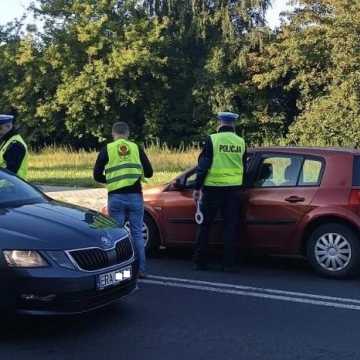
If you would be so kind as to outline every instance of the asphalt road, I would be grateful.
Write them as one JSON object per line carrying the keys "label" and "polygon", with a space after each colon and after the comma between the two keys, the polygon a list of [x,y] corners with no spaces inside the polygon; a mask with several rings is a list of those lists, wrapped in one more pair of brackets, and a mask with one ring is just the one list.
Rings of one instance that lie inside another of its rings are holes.
{"label": "asphalt road", "polygon": [[238,273],[230,274],[217,271],[203,272],[193,272],[189,253],[178,254],[164,253],[160,258],[149,260],[149,272],[153,275],[139,285],[139,290],[129,298],[102,310],[81,316],[54,318],[18,318],[15,323],[1,322],[0,360],[81,359],[97,360],[108,359],[157,359],[236,360],[277,359],[355,360],[360,359],[360,279],[345,281],[337,281],[320,278],[311,271],[305,262],[292,259],[250,259],[243,263]]}

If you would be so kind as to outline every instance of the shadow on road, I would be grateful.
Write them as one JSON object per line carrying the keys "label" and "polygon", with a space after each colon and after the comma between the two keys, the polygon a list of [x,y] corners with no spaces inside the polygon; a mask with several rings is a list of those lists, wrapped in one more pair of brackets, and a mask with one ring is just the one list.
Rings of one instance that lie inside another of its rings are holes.
{"label": "shadow on road", "polygon": [[94,335],[100,331],[109,332],[112,327],[118,327],[121,322],[125,324],[131,321],[136,311],[131,303],[126,300],[122,300],[104,308],[88,313],[80,315],[64,316],[15,316],[9,316],[3,317],[0,333],[0,344],[5,341],[8,346],[10,343],[19,344],[19,341],[31,343],[37,339],[46,342],[51,342],[53,338],[60,339],[74,339]]}
{"label": "shadow on road", "polygon": [[[248,269],[267,270],[278,271],[285,270],[289,272],[308,274],[314,272],[304,257],[297,257],[274,256],[264,255],[256,255],[248,253],[243,253],[237,260],[237,266],[240,273],[242,269]],[[172,260],[186,262],[190,267],[192,260],[192,250],[184,248],[174,248],[160,251],[161,252],[154,257],[155,260]],[[216,265],[220,265],[222,262],[222,252],[214,250],[209,255],[209,261],[214,267],[216,270]]]}
{"label": "shadow on road", "polygon": [[[148,303],[148,287],[143,289],[146,293],[145,297],[140,283],[140,291],[130,298],[122,300],[108,307],[89,313],[77,316],[39,317],[23,316],[5,320],[3,315],[0,330],[0,346],[1,350],[36,351],[41,352],[44,346],[52,348],[55,340],[60,348],[74,343],[78,345],[84,342],[90,348],[96,347],[96,343],[87,343],[87,339],[95,339],[100,342],[103,336],[107,336],[114,341],[120,336],[127,337],[129,330],[129,324],[142,328],[144,319],[152,319],[153,313]],[[227,274],[217,270],[206,272],[195,272],[192,268],[192,251],[187,249],[162,250],[156,258],[149,259],[148,263],[150,274],[211,281],[226,282],[236,284],[309,292],[338,296],[357,297],[359,292],[356,280],[347,282],[325,279],[315,274],[309,265],[304,259],[279,257],[243,255],[239,262],[238,272],[234,274]],[[161,289],[153,289],[153,294],[156,294],[154,301],[163,307],[163,297],[167,290]],[[215,252],[211,254],[211,263],[216,264],[221,263],[221,253]]]}

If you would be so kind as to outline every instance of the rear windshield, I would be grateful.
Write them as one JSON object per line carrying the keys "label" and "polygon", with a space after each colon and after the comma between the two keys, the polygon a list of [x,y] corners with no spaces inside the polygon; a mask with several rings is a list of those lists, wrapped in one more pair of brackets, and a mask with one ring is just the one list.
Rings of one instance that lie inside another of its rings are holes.
{"label": "rear windshield", "polygon": [[360,156],[354,156],[353,173],[353,186],[360,186]]}

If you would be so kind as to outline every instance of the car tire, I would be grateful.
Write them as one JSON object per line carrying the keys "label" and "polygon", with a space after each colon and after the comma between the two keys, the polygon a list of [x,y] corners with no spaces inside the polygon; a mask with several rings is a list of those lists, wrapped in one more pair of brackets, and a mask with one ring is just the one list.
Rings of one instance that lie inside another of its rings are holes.
{"label": "car tire", "polygon": [[322,275],[333,278],[344,278],[352,276],[359,272],[360,268],[360,247],[359,238],[351,228],[341,224],[329,223],[320,226],[313,231],[307,242],[307,257],[309,262],[316,271]]}
{"label": "car tire", "polygon": [[159,253],[160,245],[160,237],[158,229],[156,224],[152,217],[147,213],[145,211],[144,218],[144,227],[147,228],[148,238],[148,240],[145,247],[146,253],[149,256],[155,256]]}
{"label": "car tire", "polygon": [[[145,246],[146,255],[150,257],[150,256],[154,256],[158,254],[160,247],[160,238],[158,229],[156,224],[152,217],[147,213],[145,212],[144,216],[143,229],[143,235]],[[124,226],[127,231],[130,231],[129,224],[127,221]]]}

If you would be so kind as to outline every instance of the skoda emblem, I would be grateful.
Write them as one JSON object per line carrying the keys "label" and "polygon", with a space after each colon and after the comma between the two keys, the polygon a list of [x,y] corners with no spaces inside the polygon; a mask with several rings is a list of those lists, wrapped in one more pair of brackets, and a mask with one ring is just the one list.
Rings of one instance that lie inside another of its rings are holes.
{"label": "skoda emblem", "polygon": [[101,240],[102,244],[104,248],[108,248],[112,247],[113,243],[112,240],[106,237],[102,237]]}

